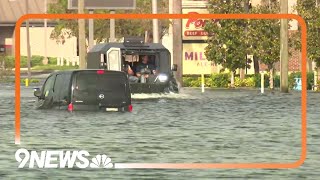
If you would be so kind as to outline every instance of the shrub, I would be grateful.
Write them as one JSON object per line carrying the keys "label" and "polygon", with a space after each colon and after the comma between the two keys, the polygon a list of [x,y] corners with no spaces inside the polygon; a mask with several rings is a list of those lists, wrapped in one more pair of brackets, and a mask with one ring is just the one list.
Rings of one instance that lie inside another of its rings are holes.
{"label": "shrub", "polygon": [[57,58],[55,57],[48,57],[48,64],[55,65],[57,65]]}
{"label": "shrub", "polygon": [[195,79],[191,77],[183,77],[183,86],[187,87],[191,87],[191,81],[192,81]]}
{"label": "shrub", "polygon": [[205,86],[208,87],[214,87],[212,86],[213,84],[213,79],[211,78],[205,78]]}
{"label": "shrub", "polygon": [[[36,66],[40,66],[42,65],[42,61],[44,57],[42,56],[38,56],[36,55],[31,57],[31,67]],[[13,56],[6,56],[5,59],[6,68],[11,68],[11,69],[15,67],[15,57]],[[25,68],[29,67],[27,65],[27,56],[21,56],[20,61],[20,66],[21,68]]]}
{"label": "shrub", "polygon": [[240,79],[240,77],[235,77],[235,80],[234,84],[235,82],[235,87],[244,87],[245,85],[245,79],[243,80]]}
{"label": "shrub", "polygon": [[27,66],[27,57],[25,56],[21,56],[20,61],[20,67],[22,68],[26,68]]}
{"label": "shrub", "polygon": [[[229,75],[225,73],[223,74],[213,74],[208,77],[205,77],[205,82],[204,82],[206,87],[228,87],[229,79]],[[194,77],[183,77],[183,85],[186,87],[201,87],[201,77],[198,76]]]}
{"label": "shrub", "polygon": [[[253,80],[254,87],[260,88],[261,86],[261,74],[255,74],[251,76],[253,78],[252,82]],[[269,76],[268,74],[264,74],[264,88],[268,88],[269,86]]]}
{"label": "shrub", "polygon": [[[292,89],[293,89],[296,83],[294,82],[296,81],[295,78],[301,78],[301,72],[294,72],[290,74],[289,77],[288,82],[289,80],[289,88]],[[314,73],[312,72],[308,72],[307,75],[307,89],[310,90],[311,90],[314,83]]]}
{"label": "shrub", "polygon": [[13,56],[6,56],[4,57],[5,65],[5,69],[11,69],[15,67],[15,60]]}
{"label": "shrub", "polygon": [[222,73],[218,74],[212,74],[210,78],[212,79],[212,83],[211,87],[228,87],[228,85],[230,82],[230,77],[231,77],[229,73]]}
{"label": "shrub", "polygon": [[44,57],[42,56],[34,55],[36,56],[32,56],[31,59],[31,65],[32,67],[35,66],[43,65],[42,60],[43,62]]}
{"label": "shrub", "polygon": [[255,87],[255,81],[254,77],[246,77],[244,81],[244,86],[249,87]]}
{"label": "shrub", "polygon": [[316,89],[317,87],[316,91],[320,91],[320,80],[318,80],[317,82],[317,86]]}
{"label": "shrub", "polygon": [[275,75],[274,82],[274,87],[275,87],[279,88],[280,86],[280,75]]}
{"label": "shrub", "polygon": [[[222,73],[220,74],[214,74],[210,75],[210,77],[205,78],[205,86],[208,87],[214,87],[223,88],[227,87],[230,82],[230,74],[228,73]],[[246,75],[246,77],[244,80],[240,80],[239,76],[235,76],[235,86],[238,87],[253,87],[260,88],[261,86],[261,74],[254,74],[252,75]],[[199,77],[183,77],[183,82],[185,87],[200,87],[201,85],[201,77],[197,76]],[[291,73],[288,78],[289,88],[292,90],[295,84],[295,79],[293,78],[301,78],[301,73],[299,72],[294,72],[296,73]],[[311,72],[307,74],[307,86],[308,90],[311,90],[312,88],[313,83],[314,79],[313,72]],[[278,75],[274,75],[274,88],[279,88],[280,86],[280,76]],[[270,87],[269,80],[269,74],[264,74],[264,85],[265,89]]]}

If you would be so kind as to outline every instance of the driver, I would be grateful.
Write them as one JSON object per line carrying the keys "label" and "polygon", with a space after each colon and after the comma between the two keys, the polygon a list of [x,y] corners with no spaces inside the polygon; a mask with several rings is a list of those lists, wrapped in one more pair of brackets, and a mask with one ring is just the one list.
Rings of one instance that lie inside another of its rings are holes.
{"label": "driver", "polygon": [[[149,60],[147,55],[144,55],[142,58],[142,62],[138,65],[136,71],[137,69],[136,73],[137,77],[141,77],[142,74],[144,74],[144,77],[147,78],[149,77],[149,74],[156,74],[156,67],[152,64],[149,63]],[[150,72],[147,71],[149,70]]]}

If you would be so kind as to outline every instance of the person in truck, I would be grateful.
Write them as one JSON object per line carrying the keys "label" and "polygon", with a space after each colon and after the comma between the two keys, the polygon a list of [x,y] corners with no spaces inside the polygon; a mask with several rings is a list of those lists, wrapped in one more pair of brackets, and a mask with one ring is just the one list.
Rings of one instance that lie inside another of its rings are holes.
{"label": "person in truck", "polygon": [[[147,78],[148,78],[150,74],[151,74],[155,75],[156,73],[156,69],[155,65],[154,65],[150,63],[149,64],[149,59],[147,55],[144,55],[142,58],[142,62],[137,66],[136,73],[137,77],[140,78],[144,73],[144,77]],[[146,72],[149,71],[151,72]]]}
{"label": "person in truck", "polygon": [[138,77],[134,75],[134,72],[129,64],[127,66],[127,72],[129,76],[128,77],[130,82],[138,82],[139,78]]}

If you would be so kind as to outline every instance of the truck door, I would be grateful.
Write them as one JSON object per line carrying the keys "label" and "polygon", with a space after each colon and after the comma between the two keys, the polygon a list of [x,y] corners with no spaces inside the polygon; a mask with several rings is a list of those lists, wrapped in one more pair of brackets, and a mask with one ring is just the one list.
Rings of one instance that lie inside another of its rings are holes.
{"label": "truck door", "polygon": [[107,68],[108,70],[121,71],[122,69],[122,64],[121,60],[122,62],[121,55],[121,49],[119,48],[111,48],[107,51],[106,56],[107,54]]}
{"label": "truck door", "polygon": [[53,98],[54,104],[57,108],[58,109],[67,109],[69,97],[70,85],[70,76],[72,75],[66,74],[57,74],[55,83],[54,84],[54,96]]}
{"label": "truck door", "polygon": [[56,75],[50,75],[46,80],[43,86],[41,92],[42,90],[42,99],[38,99],[37,105],[37,108],[42,109],[50,109],[54,106],[53,102],[54,92],[54,86]]}

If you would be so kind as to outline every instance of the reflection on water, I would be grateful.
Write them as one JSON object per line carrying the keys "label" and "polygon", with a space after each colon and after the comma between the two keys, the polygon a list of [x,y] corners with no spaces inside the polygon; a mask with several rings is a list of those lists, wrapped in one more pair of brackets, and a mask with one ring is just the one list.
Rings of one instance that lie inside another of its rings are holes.
{"label": "reflection on water", "polygon": [[22,87],[21,94],[21,145],[14,145],[14,90],[12,85],[0,85],[0,137],[2,153],[0,155],[0,176],[5,178],[38,179],[53,177],[66,179],[84,177],[96,179],[104,179],[108,177],[114,179],[141,179],[145,178],[162,179],[172,176],[176,179],[192,179],[199,178],[204,179],[241,177],[245,179],[263,177],[275,179],[298,179],[308,177],[313,180],[320,175],[318,168],[320,164],[317,160],[320,154],[319,149],[319,100],[320,94],[308,93],[308,158],[305,164],[300,169],[284,170],[164,170],[143,170],[111,169],[107,170],[77,169],[28,169],[18,170],[14,155],[15,151],[19,148],[26,148],[30,150],[87,150],[92,156],[103,153],[109,155],[114,163],[137,163],[142,162],[165,163],[270,163],[289,163],[298,160],[301,152],[301,111],[301,93],[282,94],[277,92],[261,95],[258,90],[207,90],[203,95],[199,89],[183,89],[181,94],[159,95],[133,95],[133,113],[104,113],[82,112],[69,113],[61,111],[37,110],[33,108],[32,86],[28,88]]}

